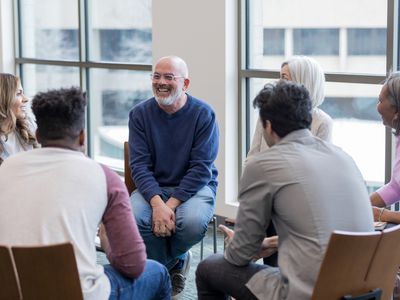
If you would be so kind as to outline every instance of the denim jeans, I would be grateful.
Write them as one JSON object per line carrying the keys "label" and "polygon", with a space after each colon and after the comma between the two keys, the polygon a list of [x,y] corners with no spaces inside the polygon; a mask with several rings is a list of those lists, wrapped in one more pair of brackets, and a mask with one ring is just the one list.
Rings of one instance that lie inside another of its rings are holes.
{"label": "denim jeans", "polygon": [[[176,231],[169,237],[157,237],[153,234],[152,227],[152,209],[150,205],[137,190],[131,194],[131,202],[135,218],[141,235],[146,245],[147,254],[148,258],[153,259],[163,264],[170,270],[176,263],[178,259],[184,259],[188,250],[203,239],[207,230],[208,224],[212,217],[214,212],[215,202],[215,194],[207,185],[192,197],[178,206],[175,211],[176,221]],[[163,187],[161,198],[166,202],[174,190],[174,187]]]}
{"label": "denim jeans", "polygon": [[109,299],[112,300],[131,300],[135,299],[148,300],[167,300],[171,299],[171,283],[167,269],[159,263],[151,260],[147,260],[143,273],[136,279],[132,279],[124,276],[110,265],[104,265],[104,270],[107,277],[108,277],[111,284],[111,293]]}
{"label": "denim jeans", "polygon": [[265,268],[269,268],[269,266],[252,263],[246,266],[240,267],[233,265],[226,261],[222,254],[214,254],[199,263],[196,272],[196,281],[198,296],[198,300],[207,300],[228,299],[228,295],[241,300],[258,300],[245,285],[255,273]]}

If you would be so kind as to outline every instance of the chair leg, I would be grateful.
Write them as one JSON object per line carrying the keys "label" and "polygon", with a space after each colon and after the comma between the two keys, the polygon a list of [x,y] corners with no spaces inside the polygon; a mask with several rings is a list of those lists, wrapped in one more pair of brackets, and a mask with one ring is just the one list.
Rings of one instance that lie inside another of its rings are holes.
{"label": "chair leg", "polygon": [[[217,253],[217,220],[215,216],[213,216],[209,223],[212,223],[213,229],[213,249],[214,253]],[[203,258],[204,244],[204,237],[201,241],[200,250],[200,260],[204,259]]]}
{"label": "chair leg", "polygon": [[217,253],[217,220],[215,216],[212,218],[213,226],[213,238],[214,254]]}
{"label": "chair leg", "polygon": [[203,244],[204,237],[201,241],[200,250],[200,261],[203,260],[203,252],[204,242]]}

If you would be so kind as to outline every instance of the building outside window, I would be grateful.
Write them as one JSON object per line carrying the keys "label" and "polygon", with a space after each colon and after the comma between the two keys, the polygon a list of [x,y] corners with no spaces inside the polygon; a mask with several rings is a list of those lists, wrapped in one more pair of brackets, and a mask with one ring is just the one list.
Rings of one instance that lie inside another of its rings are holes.
{"label": "building outside window", "polygon": [[329,55],[333,56],[339,54],[339,29],[300,28],[301,29],[293,29],[293,50],[294,54],[299,55]]}
{"label": "building outside window", "polygon": [[264,45],[263,49],[263,54],[267,56],[270,55],[284,55],[285,43],[285,29],[277,28],[264,28],[263,33],[263,45]]}
{"label": "building outside window", "polygon": [[347,31],[348,55],[375,55],[386,56],[386,37],[387,33],[386,28],[348,28]]}
{"label": "building outside window", "polygon": [[[386,75],[387,70],[396,69],[393,65],[395,56],[388,56],[386,49],[388,44],[393,46],[393,38],[386,35],[399,25],[392,14],[388,14],[388,5],[395,7],[393,0],[356,0],[352,1],[338,0],[319,1],[315,0],[299,1],[279,0],[242,0],[240,9],[245,17],[242,25],[245,33],[242,37],[242,66],[240,74],[242,85],[242,130],[246,147],[242,147],[242,162],[247,154],[258,117],[258,112],[252,108],[252,100],[265,83],[278,80],[281,63],[293,55],[305,55],[313,57],[320,63],[326,73],[325,102],[320,107],[334,119],[333,143],[341,147],[353,157],[363,175],[369,190],[374,190],[383,184],[390,174],[391,164],[391,135],[385,128],[376,110],[376,105],[382,82]],[[393,28],[388,29],[386,24],[392,24]]]}

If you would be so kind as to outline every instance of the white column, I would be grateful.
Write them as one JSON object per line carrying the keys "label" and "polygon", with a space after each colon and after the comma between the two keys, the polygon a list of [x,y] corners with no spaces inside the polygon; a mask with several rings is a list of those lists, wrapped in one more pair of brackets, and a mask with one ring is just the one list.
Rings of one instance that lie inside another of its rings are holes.
{"label": "white column", "polygon": [[238,82],[237,75],[238,70],[237,47],[237,1],[225,0],[167,0],[153,0],[153,62],[164,55],[176,55],[182,57],[188,64],[191,81],[189,93],[204,100],[212,106],[216,113],[220,131],[220,145],[218,157],[216,163],[219,173],[218,179],[219,183],[217,197],[216,214],[235,218],[237,205],[235,205],[237,194],[238,154],[238,99],[237,86]]}

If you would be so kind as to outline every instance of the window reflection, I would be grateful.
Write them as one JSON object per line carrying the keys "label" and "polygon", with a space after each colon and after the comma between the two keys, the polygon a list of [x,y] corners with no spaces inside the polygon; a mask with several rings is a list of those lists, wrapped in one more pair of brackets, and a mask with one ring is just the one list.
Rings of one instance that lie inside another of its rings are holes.
{"label": "window reflection", "polygon": [[123,29],[119,30],[113,29],[102,29],[100,32],[100,60],[105,61],[128,61],[135,60],[144,63],[151,63],[152,56],[151,47],[152,35],[150,29]]}
{"label": "window reflection", "polygon": [[94,155],[95,159],[118,168],[122,168],[123,152],[123,142],[128,140],[128,115],[130,110],[136,105],[152,96],[151,85],[149,78],[150,71],[133,71],[119,70],[97,69],[90,69],[90,94],[92,106],[90,114],[92,133],[92,144],[94,148]]}

